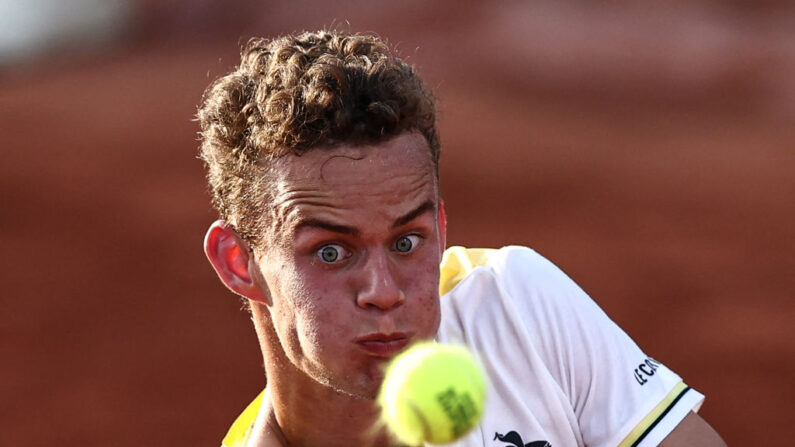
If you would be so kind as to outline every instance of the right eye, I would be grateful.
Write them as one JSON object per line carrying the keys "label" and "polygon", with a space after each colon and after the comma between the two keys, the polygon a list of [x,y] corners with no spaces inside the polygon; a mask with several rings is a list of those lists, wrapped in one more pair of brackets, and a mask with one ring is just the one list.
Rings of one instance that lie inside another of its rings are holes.
{"label": "right eye", "polygon": [[335,244],[331,244],[321,247],[317,252],[317,256],[325,263],[332,264],[340,261],[348,256],[347,252],[342,246]]}

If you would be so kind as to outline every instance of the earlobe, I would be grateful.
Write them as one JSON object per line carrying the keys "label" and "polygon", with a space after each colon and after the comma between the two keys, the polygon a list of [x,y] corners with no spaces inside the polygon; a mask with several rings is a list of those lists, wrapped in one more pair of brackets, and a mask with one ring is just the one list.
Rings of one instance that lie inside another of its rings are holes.
{"label": "earlobe", "polygon": [[256,282],[252,277],[252,268],[256,268],[251,257],[246,241],[241,238],[233,228],[224,221],[218,220],[210,226],[204,240],[204,250],[208,259],[221,280],[230,290],[237,294],[256,301],[265,301],[265,296]]}

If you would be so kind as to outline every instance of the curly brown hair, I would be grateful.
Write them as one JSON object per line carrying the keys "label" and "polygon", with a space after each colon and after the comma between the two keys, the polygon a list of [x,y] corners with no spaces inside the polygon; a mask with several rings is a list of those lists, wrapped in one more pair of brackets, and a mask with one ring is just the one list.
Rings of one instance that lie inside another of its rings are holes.
{"label": "curly brown hair", "polygon": [[254,245],[263,233],[269,201],[267,171],[268,161],[289,153],[298,155],[314,148],[348,144],[371,144],[385,141],[407,131],[419,131],[425,138],[430,148],[437,177],[440,146],[435,125],[436,117],[434,98],[410,65],[399,58],[376,36],[333,31],[318,31],[280,37],[272,40],[258,38],[250,40],[241,52],[241,62],[237,69],[215,81],[205,92],[198,114],[201,130],[200,156],[206,164],[215,207],[222,218],[235,227],[240,235]]}

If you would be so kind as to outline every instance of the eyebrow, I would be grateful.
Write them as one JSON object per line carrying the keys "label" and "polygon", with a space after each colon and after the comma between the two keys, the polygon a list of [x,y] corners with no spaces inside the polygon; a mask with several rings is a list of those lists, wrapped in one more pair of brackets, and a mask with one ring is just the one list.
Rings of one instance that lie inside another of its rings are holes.
{"label": "eyebrow", "polygon": [[[318,228],[337,233],[355,236],[360,235],[360,230],[354,227],[336,224],[318,219],[309,218],[300,221],[296,226],[296,231],[301,228],[308,227]],[[404,215],[397,218],[391,226],[393,229],[404,225],[410,222],[419,216],[427,212],[435,209],[435,204],[432,200],[427,200],[417,207]]]}
{"label": "eyebrow", "polygon": [[303,219],[296,226],[296,231],[302,228],[308,227],[319,228],[336,233],[345,234],[353,236],[357,236],[360,232],[357,228],[348,226],[335,224],[317,219]]}
{"label": "eyebrow", "polygon": [[413,210],[400,217],[396,219],[391,228],[396,228],[406,224],[410,222],[419,216],[427,212],[435,209],[435,204],[432,200],[427,200],[421,204]]}

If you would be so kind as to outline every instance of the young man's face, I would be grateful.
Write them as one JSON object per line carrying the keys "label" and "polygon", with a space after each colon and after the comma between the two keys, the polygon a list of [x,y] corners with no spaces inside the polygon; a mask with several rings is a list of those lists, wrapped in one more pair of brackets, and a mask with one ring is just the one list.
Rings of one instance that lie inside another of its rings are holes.
{"label": "young man's face", "polygon": [[312,150],[301,156],[288,155],[275,162],[274,217],[266,246],[257,256],[257,264],[272,299],[269,308],[278,342],[272,344],[282,349],[290,364],[316,381],[355,396],[374,398],[381,382],[385,362],[410,343],[435,337],[440,321],[438,286],[440,261],[444,243],[443,229],[440,230],[438,189],[427,141],[418,133],[406,133],[384,143],[363,147],[342,146],[331,150]]}

